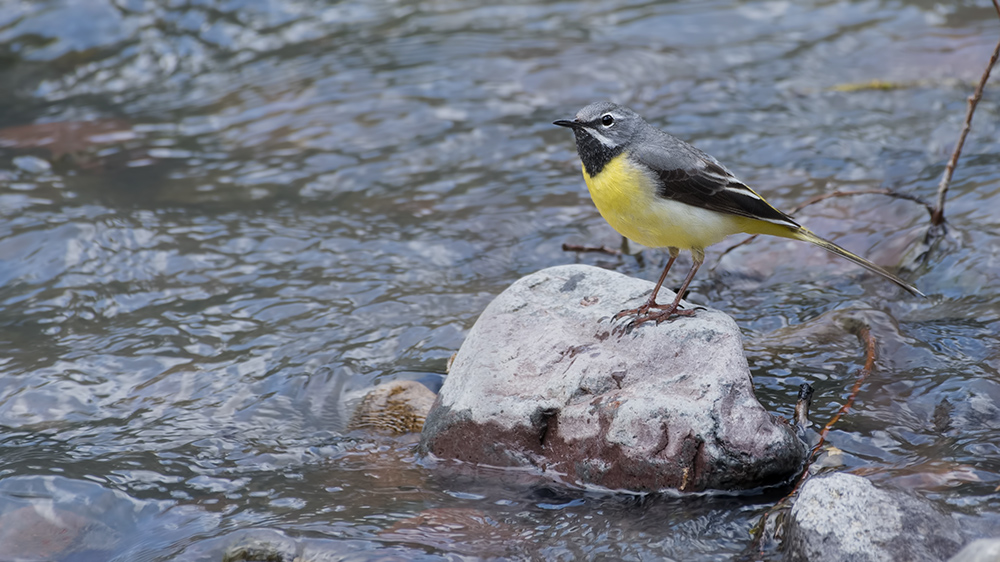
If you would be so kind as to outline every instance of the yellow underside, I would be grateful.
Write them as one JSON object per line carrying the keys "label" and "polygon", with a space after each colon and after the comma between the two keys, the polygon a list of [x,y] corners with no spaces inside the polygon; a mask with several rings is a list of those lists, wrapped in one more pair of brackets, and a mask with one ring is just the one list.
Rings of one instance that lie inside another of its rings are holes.
{"label": "yellow underside", "polygon": [[699,208],[686,204],[660,198],[656,194],[657,179],[629,163],[627,154],[623,153],[612,160],[595,176],[589,176],[584,166],[583,174],[591,196],[600,213],[613,228],[628,239],[649,247],[670,247],[699,251],[735,233],[768,234],[786,237],[795,237],[791,229],[770,223]]}

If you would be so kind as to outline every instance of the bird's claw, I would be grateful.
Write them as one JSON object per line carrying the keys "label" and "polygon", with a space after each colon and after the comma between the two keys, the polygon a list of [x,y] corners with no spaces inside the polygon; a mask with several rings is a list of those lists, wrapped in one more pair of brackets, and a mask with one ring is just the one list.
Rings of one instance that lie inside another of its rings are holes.
{"label": "bird's claw", "polygon": [[[704,307],[696,307],[692,309],[683,309],[678,305],[666,305],[646,304],[634,309],[623,310],[613,316],[611,321],[615,322],[625,317],[633,316],[630,320],[615,327],[612,332],[620,337],[627,333],[631,333],[642,324],[651,321],[658,325],[662,322],[672,320],[678,317],[690,317],[695,315],[696,310],[700,309],[704,310]],[[651,312],[651,308],[660,309]]]}

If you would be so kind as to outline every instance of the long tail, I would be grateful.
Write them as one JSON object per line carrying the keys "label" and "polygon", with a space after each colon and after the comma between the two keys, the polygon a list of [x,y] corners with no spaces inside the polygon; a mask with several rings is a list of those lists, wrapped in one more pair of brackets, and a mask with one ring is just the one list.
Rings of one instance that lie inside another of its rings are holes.
{"label": "long tail", "polygon": [[869,261],[846,250],[835,244],[820,237],[803,227],[798,228],[792,228],[790,234],[785,236],[812,243],[832,253],[847,259],[861,266],[870,271],[878,274],[892,281],[915,296],[926,296],[912,285],[896,275]]}

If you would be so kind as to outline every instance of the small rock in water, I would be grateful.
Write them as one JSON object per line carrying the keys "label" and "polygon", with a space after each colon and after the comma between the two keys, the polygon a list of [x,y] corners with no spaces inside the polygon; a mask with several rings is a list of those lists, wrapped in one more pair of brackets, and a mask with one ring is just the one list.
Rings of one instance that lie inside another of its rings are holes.
{"label": "small rock in water", "polygon": [[[496,466],[535,467],[558,478],[606,488],[651,491],[672,488],[688,491],[711,489],[749,489],[786,482],[801,470],[807,449],[790,425],[770,415],[756,400],[738,326],[722,312],[699,308],[694,316],[658,324],[648,323],[619,338],[609,317],[645,302],[653,283],[590,266],[572,265],[550,268],[522,278],[497,297],[481,315],[456,356],[422,434],[421,449],[438,457]],[[675,295],[663,289],[659,298],[668,303]]]}
{"label": "small rock in water", "polygon": [[267,529],[249,529],[244,532],[242,536],[227,548],[222,558],[222,562],[255,562],[259,561],[272,562],[293,562],[300,559],[299,554],[300,546],[292,539],[280,532]]}
{"label": "small rock in water", "polygon": [[783,545],[788,560],[816,562],[850,560],[859,562],[892,561],[924,562],[946,560],[961,548],[962,536],[955,521],[935,508],[929,501],[900,490],[879,488],[860,476],[842,473],[834,473],[809,479],[802,487],[792,507]]}
{"label": "small rock in water", "polygon": [[979,539],[972,542],[965,547],[957,554],[948,561],[951,562],[996,562],[1000,561],[1000,538],[992,538],[988,539]]}
{"label": "small rock in water", "polygon": [[121,536],[103,522],[41,502],[36,505],[20,508],[0,515],[0,560],[41,560],[70,559],[73,552],[109,552],[121,542]]}
{"label": "small rock in water", "polygon": [[498,521],[477,508],[428,508],[409,518],[398,521],[392,527],[378,534],[383,541],[399,541],[411,544],[419,544],[446,552],[491,559],[509,559],[520,560],[531,559],[530,554],[524,550],[530,547],[530,541],[519,540],[517,529],[502,521]]}
{"label": "small rock in water", "polygon": [[367,429],[396,434],[412,433],[420,432],[436,397],[434,393],[421,383],[415,381],[399,380],[379,385],[365,395],[356,409],[348,426],[348,430]]}

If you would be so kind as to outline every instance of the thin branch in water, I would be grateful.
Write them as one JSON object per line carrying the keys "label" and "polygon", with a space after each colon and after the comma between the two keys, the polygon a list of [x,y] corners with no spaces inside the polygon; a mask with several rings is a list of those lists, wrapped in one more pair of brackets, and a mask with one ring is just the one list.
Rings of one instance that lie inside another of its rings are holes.
{"label": "thin branch in water", "polygon": [[792,499],[810,475],[809,470],[826,440],[827,436],[839,419],[851,409],[864,383],[874,370],[877,357],[877,343],[867,323],[859,322],[853,331],[864,347],[865,363],[857,374],[855,382],[847,399],[819,433],[818,442],[811,450],[802,473],[792,490],[783,498],[766,511],[753,529],[754,537],[751,546],[755,551],[757,556],[763,556],[763,542],[768,520],[774,513],[790,507]]}
{"label": "thin branch in water", "polygon": [[[944,223],[944,206],[951,179],[961,153],[967,135],[971,128],[971,122],[978,103],[981,98],[985,85],[988,80],[993,67],[1000,56],[1000,42],[999,40],[973,95],[967,99],[968,103],[967,111],[963,127],[956,145],[946,167],[938,187],[937,202],[931,216],[931,227],[938,227]],[[1000,15],[1000,3],[996,0],[992,1],[999,17]]]}
{"label": "thin branch in water", "polygon": [[837,197],[860,195],[883,195],[915,202],[925,207],[929,214],[934,211],[932,206],[917,196],[896,192],[889,189],[878,189],[876,190],[835,191],[815,196],[798,205],[791,210],[789,214],[794,215],[804,208],[808,206],[830,198]]}
{"label": "thin branch in water", "polygon": [[[824,444],[828,433],[839,419],[850,410],[864,382],[873,371],[875,362],[877,358],[877,348],[876,341],[867,324],[862,324],[857,330],[856,335],[865,347],[865,364],[859,372],[849,397],[826,425],[820,433],[818,442],[813,448],[810,458],[814,458]],[[806,477],[805,471],[792,493],[796,492]]]}
{"label": "thin branch in water", "polygon": [[603,253],[617,256],[622,254],[622,250],[607,247],[602,245],[597,247],[578,245],[576,244],[562,243],[562,251]]}

